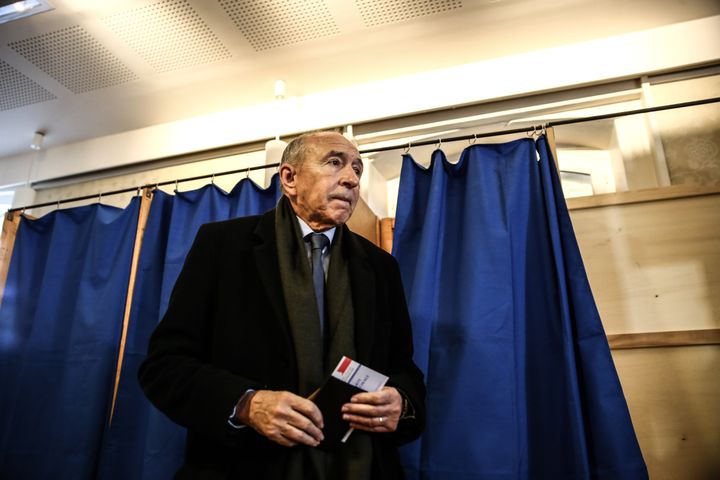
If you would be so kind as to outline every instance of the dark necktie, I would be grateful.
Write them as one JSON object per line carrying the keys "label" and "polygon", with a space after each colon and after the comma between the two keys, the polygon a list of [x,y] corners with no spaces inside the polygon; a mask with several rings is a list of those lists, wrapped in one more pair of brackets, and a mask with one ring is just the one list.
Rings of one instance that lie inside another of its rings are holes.
{"label": "dark necktie", "polygon": [[310,238],[312,256],[311,257],[313,282],[316,295],[317,306],[319,315],[321,336],[325,344],[326,325],[325,298],[324,292],[325,284],[325,278],[322,257],[322,250],[329,244],[329,240],[327,236],[321,233],[313,233],[308,235]]}

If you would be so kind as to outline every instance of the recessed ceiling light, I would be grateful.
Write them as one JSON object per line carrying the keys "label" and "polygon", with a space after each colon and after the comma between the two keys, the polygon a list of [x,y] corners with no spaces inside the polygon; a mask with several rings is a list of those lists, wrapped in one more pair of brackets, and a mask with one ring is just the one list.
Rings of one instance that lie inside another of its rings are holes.
{"label": "recessed ceiling light", "polygon": [[0,24],[48,11],[55,9],[47,0],[28,0],[14,1],[0,0]]}

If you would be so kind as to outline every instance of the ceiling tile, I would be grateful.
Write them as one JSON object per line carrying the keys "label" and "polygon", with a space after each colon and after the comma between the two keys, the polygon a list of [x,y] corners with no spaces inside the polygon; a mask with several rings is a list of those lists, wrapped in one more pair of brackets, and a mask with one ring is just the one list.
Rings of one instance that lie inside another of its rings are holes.
{"label": "ceiling tile", "polygon": [[219,0],[228,15],[256,51],[266,50],[339,34],[340,31],[325,2],[321,0],[252,0],[248,1],[238,0]]}
{"label": "ceiling tile", "polygon": [[82,27],[78,25],[9,43],[8,46],[24,57],[38,68],[75,93],[80,93],[112,86],[136,80],[138,77],[106,48]]}
{"label": "ceiling tile", "polygon": [[0,111],[8,110],[42,102],[56,99],[56,96],[49,92],[39,85],[5,62],[0,59]]}
{"label": "ceiling tile", "polygon": [[165,72],[228,59],[232,56],[230,52],[221,42],[215,34],[186,0],[166,0],[104,18],[102,22],[115,33],[157,71]]}
{"label": "ceiling tile", "polygon": [[398,22],[417,17],[429,15],[456,9],[462,7],[462,0],[457,0],[355,0],[364,22],[366,26],[370,27]]}

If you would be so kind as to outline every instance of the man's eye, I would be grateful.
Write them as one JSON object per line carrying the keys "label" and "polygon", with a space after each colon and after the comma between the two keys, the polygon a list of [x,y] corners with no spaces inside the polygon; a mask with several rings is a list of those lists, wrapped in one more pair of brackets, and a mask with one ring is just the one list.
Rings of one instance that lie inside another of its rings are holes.
{"label": "man's eye", "polygon": [[341,161],[338,159],[330,159],[330,163],[334,166],[338,166],[341,165]]}

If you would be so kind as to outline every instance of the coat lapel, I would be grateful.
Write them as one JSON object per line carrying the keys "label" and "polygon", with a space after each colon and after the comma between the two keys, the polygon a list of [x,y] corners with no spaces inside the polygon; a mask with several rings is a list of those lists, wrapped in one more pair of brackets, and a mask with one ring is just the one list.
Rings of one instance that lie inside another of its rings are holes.
{"label": "coat lapel", "polygon": [[352,232],[345,227],[344,238],[348,240],[343,242],[347,258],[352,292],[356,347],[358,356],[357,361],[366,364],[371,360],[375,322],[374,316],[375,308],[375,277],[366,253]]}
{"label": "coat lapel", "polygon": [[271,210],[262,216],[254,232],[257,243],[253,250],[254,256],[260,279],[271,304],[272,312],[281,325],[287,341],[292,346],[292,341],[289,329],[288,319],[279,271],[277,249],[275,242],[275,228],[274,224],[275,210]]}

